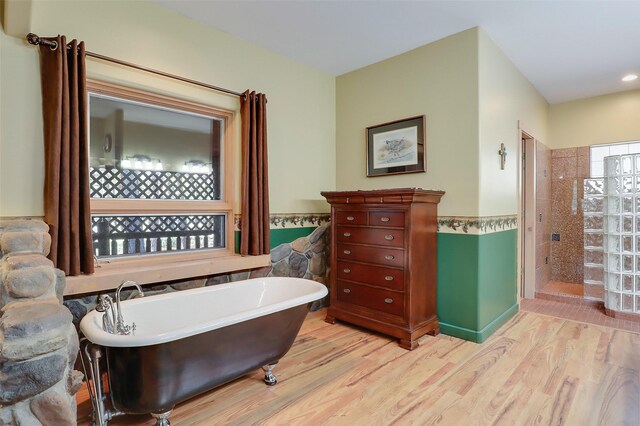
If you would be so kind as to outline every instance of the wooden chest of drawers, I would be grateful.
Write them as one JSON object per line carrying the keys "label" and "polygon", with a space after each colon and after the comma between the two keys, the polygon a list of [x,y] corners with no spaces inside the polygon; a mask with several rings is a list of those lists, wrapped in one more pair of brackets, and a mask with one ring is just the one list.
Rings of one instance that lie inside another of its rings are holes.
{"label": "wooden chest of drawers", "polygon": [[439,334],[439,324],[436,312],[437,205],[445,192],[410,189],[367,191],[321,192],[331,205],[331,261],[330,306],[327,313],[326,321],[332,323],[337,319],[364,327],[399,338],[400,346],[414,350],[418,338],[426,333]]}

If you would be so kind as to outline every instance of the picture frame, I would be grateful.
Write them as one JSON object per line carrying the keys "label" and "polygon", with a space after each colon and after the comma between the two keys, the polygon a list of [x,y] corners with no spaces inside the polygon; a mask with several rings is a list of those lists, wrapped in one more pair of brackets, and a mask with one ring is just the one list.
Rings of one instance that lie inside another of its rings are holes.
{"label": "picture frame", "polygon": [[425,137],[426,119],[425,115],[421,115],[372,126],[366,128],[367,148],[367,177],[372,177],[410,173],[423,173],[427,171],[425,167],[426,161]]}

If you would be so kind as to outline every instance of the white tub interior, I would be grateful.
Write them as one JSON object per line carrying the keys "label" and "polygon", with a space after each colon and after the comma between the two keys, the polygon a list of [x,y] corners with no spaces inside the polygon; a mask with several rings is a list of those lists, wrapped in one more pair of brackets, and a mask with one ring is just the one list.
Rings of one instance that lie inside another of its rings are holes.
{"label": "white tub interior", "polygon": [[126,336],[110,334],[102,330],[102,312],[92,311],[82,319],[80,327],[85,336],[92,342],[105,346],[123,347],[144,346],[168,342],[230,325],[314,301],[326,296],[327,290],[325,286],[314,281],[296,278],[259,278],[219,285],[152,296],[121,302],[124,319],[127,324],[136,323],[136,334]]}

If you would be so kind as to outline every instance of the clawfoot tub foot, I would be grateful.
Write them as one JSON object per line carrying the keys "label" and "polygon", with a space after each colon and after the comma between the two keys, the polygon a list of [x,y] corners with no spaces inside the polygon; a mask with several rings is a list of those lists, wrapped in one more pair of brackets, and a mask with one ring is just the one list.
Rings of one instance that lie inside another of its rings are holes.
{"label": "clawfoot tub foot", "polygon": [[169,417],[172,412],[172,410],[171,410],[161,413],[151,413],[152,417],[156,418],[156,425],[154,426],[170,426],[170,424]]}
{"label": "clawfoot tub foot", "polygon": [[276,364],[269,364],[271,365],[266,365],[262,367],[265,373],[264,382],[269,386],[274,386],[278,382],[277,378],[273,373],[272,371]]}

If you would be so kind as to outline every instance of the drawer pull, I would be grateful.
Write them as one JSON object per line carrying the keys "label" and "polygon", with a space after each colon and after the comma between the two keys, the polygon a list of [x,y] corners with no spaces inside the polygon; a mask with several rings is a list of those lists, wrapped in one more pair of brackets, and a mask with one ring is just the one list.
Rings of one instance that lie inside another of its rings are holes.
{"label": "drawer pull", "polygon": [[351,254],[351,251],[347,249],[348,250],[344,250],[343,253],[347,255]]}
{"label": "drawer pull", "polygon": [[393,260],[394,258],[394,256],[392,255],[386,255],[385,258],[387,260]]}
{"label": "drawer pull", "polygon": [[385,275],[385,280],[388,281],[393,281],[394,277],[389,275],[387,275],[386,277]]}
{"label": "drawer pull", "polygon": [[345,232],[342,234],[346,237],[350,237],[351,235],[351,233],[349,232]]}
{"label": "drawer pull", "polygon": [[393,302],[393,299],[391,298],[386,298],[384,299],[385,303],[390,304],[394,303]]}
{"label": "drawer pull", "polygon": [[343,271],[343,272],[348,274],[349,273],[352,271],[348,268],[345,268]]}
{"label": "drawer pull", "polygon": [[390,218],[388,217],[382,217],[379,219],[383,222],[389,222],[390,220]]}
{"label": "drawer pull", "polygon": [[343,289],[343,292],[348,294],[349,293],[352,291],[348,288],[344,288],[346,289]]}
{"label": "drawer pull", "polygon": [[349,221],[353,221],[355,218],[352,216],[347,216],[347,220]]}
{"label": "drawer pull", "polygon": [[389,241],[393,240],[394,238],[394,236],[392,235],[386,235],[384,238]]}

